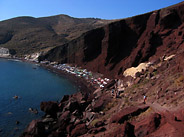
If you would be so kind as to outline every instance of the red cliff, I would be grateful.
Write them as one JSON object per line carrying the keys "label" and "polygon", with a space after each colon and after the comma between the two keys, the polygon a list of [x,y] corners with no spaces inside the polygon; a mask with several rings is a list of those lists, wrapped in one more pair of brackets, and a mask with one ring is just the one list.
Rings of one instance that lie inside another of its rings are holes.
{"label": "red cliff", "polygon": [[184,40],[184,3],[179,3],[179,4],[166,8],[148,13],[130,18],[119,20],[109,24],[103,27],[95,29],[85,33],[78,38],[68,43],[50,50],[47,54],[41,57],[40,59],[47,59],[53,61],[58,61],[61,63],[74,63],[95,72],[106,74],[110,77],[122,77],[122,74],[125,69],[133,66],[137,66],[139,63],[147,61],[153,61],[166,54],[176,53],[179,50],[183,50],[184,46],[183,42]]}

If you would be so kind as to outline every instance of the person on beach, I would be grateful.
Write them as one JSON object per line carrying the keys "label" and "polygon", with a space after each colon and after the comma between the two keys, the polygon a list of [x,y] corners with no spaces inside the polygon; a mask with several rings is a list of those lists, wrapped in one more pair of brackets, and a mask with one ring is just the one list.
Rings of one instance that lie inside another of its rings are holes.
{"label": "person on beach", "polygon": [[143,98],[144,100],[144,102],[142,103],[146,104],[146,103],[147,98],[145,94]]}
{"label": "person on beach", "polygon": [[114,96],[114,89],[111,90],[111,95]]}

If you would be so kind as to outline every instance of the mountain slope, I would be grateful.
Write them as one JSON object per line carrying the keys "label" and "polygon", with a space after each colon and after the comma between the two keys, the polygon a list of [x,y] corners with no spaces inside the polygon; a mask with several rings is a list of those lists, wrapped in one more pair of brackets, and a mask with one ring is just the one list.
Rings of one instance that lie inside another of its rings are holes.
{"label": "mountain slope", "polygon": [[82,66],[92,71],[99,72],[111,77],[121,77],[124,70],[130,67],[135,66],[142,62],[149,61],[147,60],[153,61],[157,59],[165,54],[171,54],[176,52],[180,49],[183,50],[184,46],[183,42],[184,40],[184,2],[173,6],[141,15],[113,22],[103,27],[95,29],[85,33],[80,37],[68,43],[56,48],[49,51],[46,55],[41,57],[40,59],[47,59],[53,61],[58,61],[62,63],[74,63],[80,66]]}
{"label": "mountain slope", "polygon": [[80,36],[83,33],[87,31],[103,25],[109,22],[110,21],[91,18],[82,19],[74,18],[70,17],[66,15],[57,15],[59,16],[54,16],[41,18],[25,17],[20,17],[7,20],[3,21],[0,22],[0,46],[6,48],[13,49],[16,51],[17,55],[22,55],[42,50],[46,48],[58,46],[63,44],[75,38]]}
{"label": "mountain slope", "polygon": [[[112,80],[103,88],[99,88],[94,91],[88,91],[88,87],[81,91],[69,96],[64,96],[60,102],[42,102],[40,106],[41,110],[45,112],[45,117],[39,120],[33,120],[28,126],[22,136],[63,136],[72,137],[77,136],[90,137],[94,136],[99,137],[115,137],[119,136],[138,137],[164,137],[168,136],[173,137],[180,137],[184,135],[184,104],[183,100],[184,94],[184,42],[184,2],[170,7],[134,17],[110,23],[103,27],[88,31],[78,38],[71,41],[63,45],[52,49],[44,55],[40,57],[41,61],[45,59],[62,63],[73,63],[91,70],[102,73],[109,77],[117,77],[120,79]],[[93,85],[92,81],[87,86]],[[94,82],[98,79],[93,78]]]}

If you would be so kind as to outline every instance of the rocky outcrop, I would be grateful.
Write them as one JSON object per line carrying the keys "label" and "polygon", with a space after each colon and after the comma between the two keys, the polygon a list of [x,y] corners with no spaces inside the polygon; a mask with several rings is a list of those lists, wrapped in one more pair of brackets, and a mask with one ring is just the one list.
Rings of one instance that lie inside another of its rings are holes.
{"label": "rocky outcrop", "polygon": [[[45,112],[45,116],[40,120],[33,120],[22,135],[23,136],[30,136],[28,135],[37,136],[64,136],[73,137],[85,135],[101,134],[105,131],[109,131],[108,132],[107,136],[117,136],[117,135],[130,137],[135,136],[134,131],[134,125],[128,122],[127,121],[134,117],[138,117],[138,116],[146,111],[149,107],[140,103],[139,107],[134,106],[125,108],[118,112],[112,115],[108,116],[110,112],[106,113],[110,108],[116,106],[116,105],[110,93],[99,91],[97,92],[102,92],[100,96],[94,96],[95,92],[90,95],[86,96],[86,95],[79,92],[69,96],[65,95],[58,103],[50,101],[48,102],[41,102],[40,109]],[[124,124],[113,130],[108,130],[108,126],[115,124]],[[159,125],[157,121],[155,121],[156,123],[155,127],[157,128]],[[105,119],[101,117],[108,117],[110,118]],[[152,126],[148,129],[152,131]]]}
{"label": "rocky outcrop", "polygon": [[149,107],[147,106],[142,107],[144,108],[133,107],[129,107],[122,110],[114,115],[112,115],[112,117],[110,121],[112,123],[121,123],[119,124],[123,123],[128,120],[132,117],[137,116],[142,113],[146,111]]}
{"label": "rocky outcrop", "polygon": [[85,124],[80,124],[78,125],[73,129],[71,133],[71,137],[76,137],[84,134],[87,133],[88,130],[87,129]]}
{"label": "rocky outcrop", "polygon": [[52,117],[56,116],[55,112],[57,112],[59,108],[57,102],[54,102],[50,101],[48,102],[41,102],[40,106],[41,110],[47,114],[54,116]]}
{"label": "rocky outcrop", "polygon": [[178,51],[177,49],[183,50],[184,46],[183,47],[184,15],[182,14],[184,11],[184,3],[180,3],[180,4],[134,17],[114,22],[107,25],[101,28],[96,29],[85,33],[80,37],[64,45],[55,48],[51,50],[44,56],[40,57],[40,59],[47,59],[53,61],[58,61],[62,63],[73,63],[86,68],[95,72],[99,72],[105,74],[110,77],[123,77],[123,73],[126,69],[131,67],[135,67],[142,62],[149,61],[153,61],[157,59],[165,54],[171,54]]}
{"label": "rocky outcrop", "polygon": [[39,120],[33,120],[28,126],[24,133],[21,135],[22,137],[27,136],[34,136],[32,137],[41,136],[45,136],[45,128],[43,122],[42,122]]}
{"label": "rocky outcrop", "polygon": [[140,122],[136,123],[136,127],[135,132],[136,137],[142,137],[148,135],[157,130],[158,127],[162,124],[164,123],[161,123],[161,115],[156,113],[153,114],[146,119]]}
{"label": "rocky outcrop", "polygon": [[28,135],[37,136],[64,136],[62,137],[69,135],[74,137],[77,136],[85,134],[89,130],[86,125],[85,123],[86,119],[83,115],[82,111],[85,110],[91,100],[89,95],[86,98],[86,95],[79,92],[72,95],[65,95],[61,100],[59,103],[51,101],[45,102],[41,102],[40,107],[43,112],[45,112],[45,116],[40,120],[33,120],[22,135],[23,136],[30,136]]}
{"label": "rocky outcrop", "polygon": [[134,133],[134,126],[128,122],[125,122],[125,123],[113,132],[106,136],[109,137],[118,137],[116,136],[121,137],[136,137]]}

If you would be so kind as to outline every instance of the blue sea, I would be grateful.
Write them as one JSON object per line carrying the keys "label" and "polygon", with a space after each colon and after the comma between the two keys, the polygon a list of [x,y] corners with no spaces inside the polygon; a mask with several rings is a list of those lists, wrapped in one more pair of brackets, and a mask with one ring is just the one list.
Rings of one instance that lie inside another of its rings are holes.
{"label": "blue sea", "polygon": [[[60,77],[56,74],[42,68],[37,65],[14,60],[0,59],[0,137],[18,137],[23,131],[26,127],[33,119],[38,119],[45,114],[40,110],[40,101],[59,101],[63,95],[75,93],[77,91],[77,87],[70,82],[70,81],[65,78]],[[38,114],[34,114],[29,112],[29,108],[38,109]],[[20,97],[17,99],[13,98],[15,95]],[[20,123],[16,125],[16,121],[19,121]]]}

